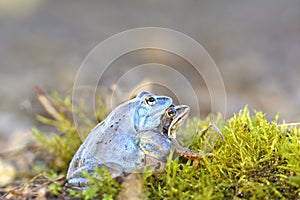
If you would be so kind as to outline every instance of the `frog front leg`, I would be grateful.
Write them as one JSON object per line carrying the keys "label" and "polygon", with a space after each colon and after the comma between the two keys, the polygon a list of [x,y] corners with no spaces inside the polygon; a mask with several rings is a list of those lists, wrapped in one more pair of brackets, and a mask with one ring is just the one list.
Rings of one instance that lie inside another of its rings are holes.
{"label": "frog front leg", "polygon": [[[194,167],[197,167],[199,163],[199,161],[203,159],[203,156],[199,154],[198,155],[195,151],[184,147],[179,144],[176,139],[172,138],[170,138],[175,149],[175,152],[181,156],[188,159],[193,160],[194,160]],[[216,155],[212,153],[206,153],[205,155],[208,157],[212,157]]]}
{"label": "frog front leg", "polygon": [[171,142],[168,138],[167,135],[163,135],[159,133],[151,131],[143,131],[145,132],[140,132],[137,136],[139,148],[143,152],[145,156],[145,160],[144,165],[149,168],[156,170],[157,170],[165,168],[166,161],[170,154],[171,150],[175,150]]}

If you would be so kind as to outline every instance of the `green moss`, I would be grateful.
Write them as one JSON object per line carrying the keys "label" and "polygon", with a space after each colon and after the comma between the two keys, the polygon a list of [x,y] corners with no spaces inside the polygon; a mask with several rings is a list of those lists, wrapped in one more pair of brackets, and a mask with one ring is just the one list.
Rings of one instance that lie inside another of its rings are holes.
{"label": "green moss", "polygon": [[[299,198],[300,191],[299,178],[300,167],[299,162],[300,158],[299,133],[299,129],[295,128],[288,129],[286,126],[277,124],[278,115],[272,123],[267,121],[264,114],[256,111],[252,117],[246,107],[236,115],[225,122],[221,130],[225,139],[224,143],[219,140],[212,151],[217,156],[209,159],[205,158],[195,170],[186,159],[169,160],[165,173],[157,178],[149,177],[145,185],[147,186],[149,197],[156,199],[227,199],[238,198],[255,199],[259,198],[268,199],[294,199]],[[191,129],[196,124],[199,128],[208,126],[208,120],[202,121],[195,119],[188,122],[188,133]],[[198,150],[202,145],[201,137],[196,136],[190,148]],[[217,124],[220,123],[217,116]]]}
{"label": "green moss", "polygon": [[[215,157],[203,159],[195,169],[191,161],[183,158],[169,159],[165,170],[160,173],[154,173],[148,172],[144,174],[144,185],[145,191],[150,199],[231,199],[235,198],[256,199],[296,199],[300,197],[300,161],[299,128],[278,124],[278,114],[273,121],[267,121],[263,112],[255,111],[252,116],[246,107],[227,121],[223,121],[220,115],[214,116],[213,121],[220,129],[225,139],[224,141],[220,140],[214,129],[210,129],[205,135],[201,134],[201,130],[209,126],[211,115],[206,120],[192,119],[188,120],[186,130],[179,136],[187,138],[183,143],[190,144],[190,148],[202,153],[209,152],[216,153]],[[69,163],[81,142],[79,138],[73,121],[64,114],[59,112],[59,118],[53,119],[38,117],[41,122],[54,126],[57,130],[57,134],[53,136],[41,133],[37,128],[33,128],[34,135],[53,156],[51,168],[65,173]],[[110,178],[105,172],[100,170],[99,175],[104,176],[103,181],[94,181],[93,176],[89,178],[97,184],[84,193],[73,192],[73,196],[80,196],[88,199],[100,194],[106,199],[110,199],[116,196],[120,188],[119,184]],[[82,130],[88,132],[95,124],[84,114],[80,113],[80,109],[75,109],[86,126]],[[72,111],[69,98],[62,100],[56,97],[55,101],[69,112]],[[102,103],[102,110],[98,114],[100,120],[104,119],[105,114]],[[105,188],[104,193],[101,189]]]}
{"label": "green moss", "polygon": [[[62,99],[55,92],[51,97],[43,93],[39,97],[44,97],[41,102],[47,112],[49,116],[45,117],[40,115],[37,116],[37,120],[43,124],[47,125],[51,128],[52,126],[54,134],[49,133],[45,133],[40,130],[36,127],[32,128],[32,133],[35,138],[41,143],[42,147],[46,149],[50,153],[51,159],[47,161],[50,166],[50,169],[55,171],[60,172],[66,173],[69,163],[84,139],[92,128],[97,124],[91,118],[95,116],[86,107],[84,101],[79,103],[78,107],[72,107],[71,100],[69,97]],[[95,117],[100,121],[104,120],[105,114],[105,110],[102,102],[100,96],[97,100],[99,109],[98,109]],[[80,126],[74,123],[73,116],[76,115],[76,120],[80,120]],[[78,134],[78,132],[86,134],[82,136]]]}
{"label": "green moss", "polygon": [[[118,195],[120,188],[120,184],[110,176],[108,169],[104,167],[105,168],[96,169],[94,175],[92,176],[87,173],[87,172],[82,175],[90,180],[90,185],[88,189],[81,191],[77,191],[73,190],[69,192],[71,196],[80,197],[86,199],[91,199],[95,198],[99,196],[103,197],[103,199],[116,199],[114,198]],[[102,178],[96,178],[96,176]]]}

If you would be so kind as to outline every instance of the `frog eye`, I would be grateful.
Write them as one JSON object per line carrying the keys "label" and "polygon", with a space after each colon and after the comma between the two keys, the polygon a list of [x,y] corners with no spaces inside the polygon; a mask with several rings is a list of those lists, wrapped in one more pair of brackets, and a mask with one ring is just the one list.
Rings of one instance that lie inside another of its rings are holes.
{"label": "frog eye", "polygon": [[145,99],[145,103],[148,105],[152,106],[156,104],[156,99],[155,98],[151,96],[147,96]]}
{"label": "frog eye", "polygon": [[167,113],[168,117],[172,117],[171,118],[175,116],[177,115],[175,114],[177,114],[175,109],[170,109]]}

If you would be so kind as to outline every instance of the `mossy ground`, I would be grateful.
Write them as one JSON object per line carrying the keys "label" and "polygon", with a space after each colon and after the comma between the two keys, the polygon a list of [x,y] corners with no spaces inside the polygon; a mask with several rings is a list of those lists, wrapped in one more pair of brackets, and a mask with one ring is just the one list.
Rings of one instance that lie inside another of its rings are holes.
{"label": "mossy ground", "polygon": [[[190,148],[202,153],[206,151],[214,153],[215,157],[203,159],[195,169],[191,161],[181,158],[169,159],[166,168],[161,173],[148,172],[143,175],[143,187],[149,199],[268,199],[300,199],[300,129],[283,124],[278,122],[278,116],[275,116],[273,121],[267,121],[263,112],[255,111],[251,115],[247,106],[225,122],[218,114],[213,121],[220,129],[225,140],[216,140],[213,128],[204,137],[199,130],[208,126],[211,116],[203,121],[199,119],[188,119],[185,132],[186,138],[192,138]],[[47,175],[51,171],[57,174],[65,174],[69,163],[81,142],[76,131],[75,125],[69,116],[72,110],[69,98],[62,100],[56,96],[53,98],[45,95],[47,101],[53,101],[57,106],[52,106],[51,118],[37,117],[42,122],[56,127],[58,134],[50,137],[40,132],[37,128],[33,128],[33,133],[41,144],[52,155],[52,160],[46,160],[50,164],[48,169],[42,169]],[[47,187],[48,192],[52,198],[70,198],[75,196],[87,199],[95,198],[100,195],[105,199],[114,199],[119,192],[120,184],[116,181],[110,178],[108,172],[104,169],[98,171],[105,178],[101,182],[90,177],[95,184],[86,191],[80,192],[73,191],[70,193],[64,192],[58,179],[51,179]],[[80,113],[85,126],[81,127],[88,132],[95,124],[79,109],[74,111]],[[98,117],[101,121],[105,116],[105,110],[101,102]],[[214,146],[206,146],[213,142]]]}
{"label": "mossy ground", "polygon": [[[277,124],[277,115],[274,121],[270,122],[266,121],[264,113],[256,112],[251,116],[247,107],[246,107],[233,117],[229,119],[220,127],[225,140],[217,143],[212,151],[217,155],[209,159],[204,159],[195,170],[188,160],[180,159],[169,161],[165,173],[158,178],[149,177],[147,182],[149,198],[157,199],[230,199],[234,198],[253,199],[296,199],[300,197],[300,138],[299,129]],[[202,127],[204,123],[199,120],[195,119],[189,121],[188,131],[196,131],[189,127]],[[191,148],[196,150],[201,148],[201,141],[196,138],[193,142]]]}

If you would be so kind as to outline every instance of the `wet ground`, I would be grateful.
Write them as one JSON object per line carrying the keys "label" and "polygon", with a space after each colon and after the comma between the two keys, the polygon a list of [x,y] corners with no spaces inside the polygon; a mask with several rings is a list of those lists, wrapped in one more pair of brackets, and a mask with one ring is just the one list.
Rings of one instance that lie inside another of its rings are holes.
{"label": "wet ground", "polygon": [[[72,88],[76,73],[83,60],[96,45],[110,36],[125,30],[140,27],[150,26],[170,28],[181,32],[195,39],[205,48],[214,60],[220,71],[225,85],[227,98],[227,117],[231,116],[246,104],[250,107],[264,111],[270,119],[278,112],[282,113],[280,117],[288,122],[300,121],[300,91],[299,86],[300,66],[300,1],[295,0],[277,1],[272,0],[258,1],[201,1],[193,0],[185,1],[173,0],[140,2],[142,1],[59,1],[31,0],[24,2],[20,0],[0,0],[0,151],[16,148],[25,144],[30,138],[30,128],[35,124],[34,115],[41,109],[35,99],[34,86],[40,85],[50,91],[56,90],[63,94],[71,94]],[[204,111],[206,95],[202,100]],[[185,73],[189,73],[188,67]]]}

